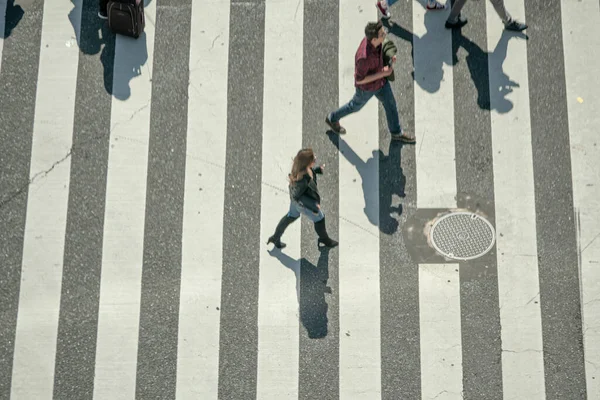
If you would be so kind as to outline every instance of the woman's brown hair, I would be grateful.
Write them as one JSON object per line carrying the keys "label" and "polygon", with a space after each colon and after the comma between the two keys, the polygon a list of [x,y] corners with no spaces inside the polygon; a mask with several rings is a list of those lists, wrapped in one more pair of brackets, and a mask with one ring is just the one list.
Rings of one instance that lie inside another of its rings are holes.
{"label": "woman's brown hair", "polygon": [[312,148],[307,148],[299,151],[295,157],[293,161],[292,169],[289,178],[291,184],[298,181],[303,177],[305,173],[307,168],[315,161],[315,156]]}

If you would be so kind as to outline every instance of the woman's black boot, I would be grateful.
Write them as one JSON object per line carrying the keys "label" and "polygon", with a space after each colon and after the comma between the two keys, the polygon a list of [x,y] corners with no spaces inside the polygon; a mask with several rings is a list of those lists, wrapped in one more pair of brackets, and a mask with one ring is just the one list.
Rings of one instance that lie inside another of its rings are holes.
{"label": "woman's black boot", "polygon": [[287,246],[280,240],[287,227],[299,217],[290,217],[286,214],[280,221],[277,226],[274,234],[268,239],[267,244],[273,243],[277,248],[281,249]]}
{"label": "woman's black boot", "polygon": [[339,243],[329,237],[327,231],[326,232],[325,218],[324,218],[314,224],[315,228],[319,238],[317,243],[321,243],[327,247],[331,248],[336,247]]}

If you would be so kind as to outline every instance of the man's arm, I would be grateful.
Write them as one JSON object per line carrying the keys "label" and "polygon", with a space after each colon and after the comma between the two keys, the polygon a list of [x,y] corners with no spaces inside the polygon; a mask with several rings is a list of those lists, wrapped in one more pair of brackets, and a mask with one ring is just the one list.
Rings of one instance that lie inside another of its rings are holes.
{"label": "man's arm", "polygon": [[393,69],[387,66],[383,68],[383,70],[377,73],[369,75],[366,75],[368,70],[366,60],[359,60],[356,66],[356,70],[357,84],[361,85],[369,83],[386,77],[390,75],[393,71]]}

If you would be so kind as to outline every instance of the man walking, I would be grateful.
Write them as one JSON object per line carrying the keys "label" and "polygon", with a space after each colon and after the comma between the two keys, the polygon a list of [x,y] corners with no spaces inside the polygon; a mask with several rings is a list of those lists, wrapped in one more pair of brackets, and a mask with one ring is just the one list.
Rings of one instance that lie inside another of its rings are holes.
{"label": "man walking", "polygon": [[[522,31],[527,29],[527,25],[512,18],[505,8],[504,0],[490,0],[495,10],[501,19],[505,26],[505,29],[513,31]],[[445,24],[446,28],[460,28],[467,23],[467,19],[460,16],[460,13],[467,0],[456,0],[452,8],[449,16]]]}
{"label": "man walking", "polygon": [[[352,113],[358,112],[374,95],[382,103],[386,114],[387,123],[393,140],[398,140],[407,143],[415,143],[415,138],[402,132],[400,124],[396,102],[390,84],[387,79],[393,72],[393,66],[384,66],[383,60],[382,44],[386,36],[381,21],[368,23],[365,29],[365,37],[359,46],[355,56],[355,93],[352,99],[346,104],[326,117],[326,122],[336,134],[345,134],[346,130],[340,125],[339,120]],[[395,61],[395,55],[392,60],[392,65]]]}

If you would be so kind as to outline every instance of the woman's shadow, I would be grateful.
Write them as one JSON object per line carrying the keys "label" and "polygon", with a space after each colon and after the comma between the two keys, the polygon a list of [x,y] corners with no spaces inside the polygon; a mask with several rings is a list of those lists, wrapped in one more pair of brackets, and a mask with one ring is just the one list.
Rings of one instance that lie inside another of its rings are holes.
{"label": "woman's shadow", "polygon": [[[418,60],[418,65],[422,70],[412,72],[414,80],[421,88],[429,93],[433,93],[439,90],[443,76],[443,64],[455,66],[458,61],[457,52],[461,47],[467,51],[466,61],[473,81],[478,93],[477,104],[482,109],[491,110],[491,104],[494,104],[494,109],[500,113],[506,113],[513,109],[513,103],[505,96],[511,93],[514,87],[519,87],[518,83],[511,80],[503,71],[502,65],[506,57],[509,40],[514,37],[527,39],[527,35],[521,32],[512,32],[504,30],[497,44],[492,52],[483,51],[477,44],[463,35],[461,30],[455,30],[452,34],[452,50],[450,55],[438,46],[438,37],[444,29],[444,14],[433,12],[425,12],[424,17],[426,32],[421,38],[401,26],[389,21],[383,21],[390,33],[412,44],[411,54],[413,61],[413,70],[415,66],[414,46],[430,51],[419,52],[418,57],[423,57],[427,60]],[[490,91],[489,82],[494,82],[495,87]],[[489,71],[495,74],[490,81]],[[492,95],[494,101],[489,101]]]}
{"label": "woman's shadow", "polygon": [[[141,74],[141,68],[148,60],[146,37],[145,31],[138,39],[123,37],[122,43],[128,50],[120,53],[118,69],[115,74],[115,43],[116,35],[111,32],[107,21],[98,18],[98,0],[70,0],[75,6],[68,16],[73,26],[75,34],[81,52],[87,55],[94,55],[101,53],[100,58],[104,71],[104,85],[107,92],[120,100],[127,100],[131,94],[130,81]],[[81,13],[81,24],[79,28],[76,23],[76,14]],[[153,0],[144,0],[145,8]]]}
{"label": "woman's shadow", "polygon": [[[379,225],[380,232],[390,235],[397,231],[399,224],[397,218],[402,212],[402,206],[399,199],[405,197],[405,189],[406,179],[401,166],[401,143],[394,141],[390,141],[387,157],[381,150],[373,150],[370,158],[363,161],[341,136],[328,133],[328,137],[350,164],[356,168],[361,178],[361,182],[365,203],[363,210],[370,223],[374,225]],[[373,170],[378,167],[379,171],[378,179],[373,179]],[[340,150],[340,143],[343,144],[344,150]]]}
{"label": "woman's shadow", "polygon": [[4,29],[2,33],[2,38],[7,39],[12,33],[12,32],[24,16],[24,9],[19,5],[15,5],[15,0],[0,0],[0,15],[2,15],[4,19]]}
{"label": "woman's shadow", "polygon": [[[325,298],[325,294],[332,294],[331,288],[326,285],[329,277],[328,264],[329,249],[324,247],[319,249],[320,255],[316,266],[305,258],[298,260],[292,258],[278,249],[270,250],[268,252],[271,256],[276,258],[286,267],[293,271],[296,276],[296,288],[299,306],[300,321],[305,328],[310,339],[317,339],[326,337],[328,333],[328,320],[327,315],[328,309],[328,305]],[[296,266],[300,262],[300,267],[299,276]]]}

